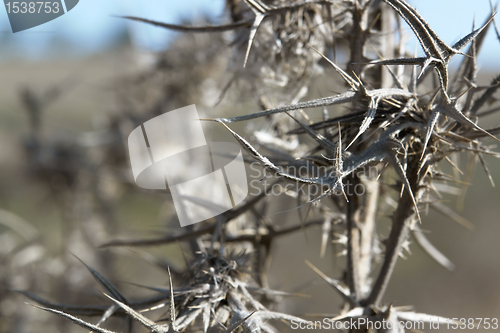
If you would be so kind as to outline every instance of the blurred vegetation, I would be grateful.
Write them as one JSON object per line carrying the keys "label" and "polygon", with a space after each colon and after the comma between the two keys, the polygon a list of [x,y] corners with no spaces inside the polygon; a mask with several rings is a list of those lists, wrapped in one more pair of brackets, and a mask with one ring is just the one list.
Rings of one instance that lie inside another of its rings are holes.
{"label": "blurred vegetation", "polygon": [[[278,85],[279,76],[265,76],[282,69],[265,67],[269,41],[261,37],[250,54],[248,67],[241,67],[249,36],[247,30],[233,34],[181,34],[165,52],[146,57],[129,45],[81,59],[75,58],[30,62],[11,60],[0,63],[0,139],[0,326],[0,332],[32,332],[40,330],[58,332],[83,332],[81,328],[63,319],[25,304],[38,296],[51,302],[87,306],[81,313],[73,309],[76,316],[95,323],[112,302],[101,295],[104,290],[77,257],[112,282],[128,300],[153,299],[158,293],[133,284],[169,288],[169,266],[175,290],[193,279],[202,280],[207,276],[191,276],[184,273],[189,264],[207,265],[190,251],[200,245],[193,241],[175,241],[157,246],[100,248],[103,244],[116,239],[149,239],[177,234],[179,227],[168,193],[143,190],[135,186],[130,172],[126,142],[128,133],[142,122],[170,110],[193,104],[208,117],[228,117],[252,113],[278,105],[327,96],[345,88],[328,63],[311,51],[304,60],[311,73],[292,73],[285,85]],[[412,243],[406,260],[399,260],[384,300],[397,306],[412,305],[418,311],[453,318],[500,318],[500,266],[498,262],[500,226],[500,190],[492,185],[480,167],[470,169],[469,156],[460,152],[454,161],[470,183],[464,196],[444,195],[441,201],[459,213],[463,220],[473,224],[473,231],[456,223],[449,216],[422,209],[422,226],[427,236],[456,266],[455,272],[446,271]],[[319,224],[275,239],[272,248],[267,283],[257,283],[265,289],[304,294],[309,297],[292,297],[275,294],[264,295],[261,300],[269,309],[311,319],[308,315],[332,316],[341,313],[342,299],[303,262],[308,260],[330,277],[341,277],[344,271],[345,257],[338,257],[339,246],[330,244],[323,258],[319,256],[323,232]],[[257,219],[258,213],[265,212],[266,217],[278,230],[303,223],[297,211],[283,212],[297,207],[297,199],[284,195],[270,198],[245,219]],[[259,143],[254,133],[262,129],[283,133],[290,123],[266,121],[234,124],[230,128]],[[219,124],[209,123],[203,125],[213,140],[234,140]],[[117,309],[119,316],[103,326],[125,332],[130,324]],[[497,159],[485,155],[494,183],[500,184],[500,165]],[[378,233],[387,236],[390,230],[390,218],[381,213]],[[482,69],[475,84],[479,86],[490,84],[493,75]],[[500,122],[500,115],[492,114],[480,123],[485,129]],[[346,58],[347,43],[344,39],[337,44],[338,59]],[[249,11],[233,11],[233,22],[252,16]],[[329,107],[331,117],[343,115],[348,107]],[[146,316],[153,318],[169,318],[164,307]],[[457,170],[445,162],[439,165],[444,172],[460,176]],[[248,260],[249,270],[262,270],[261,263]],[[274,326],[282,332],[292,331],[289,324],[278,323]],[[312,139],[298,135],[300,144],[311,144]],[[195,231],[210,224],[209,220],[191,229]],[[300,90],[306,80],[309,88],[303,95]],[[327,42],[324,53],[333,55]],[[249,252],[253,255],[262,250],[258,247]],[[168,294],[161,300],[166,304],[170,300]],[[312,121],[321,121],[320,117],[311,115]],[[313,211],[311,219],[322,215]],[[497,106],[492,98],[491,108]]]}

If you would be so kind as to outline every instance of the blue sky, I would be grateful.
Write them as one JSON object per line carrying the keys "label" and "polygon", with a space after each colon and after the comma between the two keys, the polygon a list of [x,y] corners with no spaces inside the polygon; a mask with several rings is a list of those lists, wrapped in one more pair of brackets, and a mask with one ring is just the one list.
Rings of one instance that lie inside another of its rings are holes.
{"label": "blue sky", "polygon": [[[55,39],[64,41],[69,53],[78,54],[86,54],[97,52],[113,41],[124,28],[129,30],[136,45],[145,50],[157,50],[165,46],[172,37],[173,33],[141,23],[130,22],[113,16],[132,15],[167,22],[179,22],[180,17],[195,19],[206,13],[214,17],[221,15],[225,4],[222,0],[186,0],[182,1],[166,0],[80,0],[79,4],[69,13],[43,25],[26,31],[12,34],[8,21],[6,11],[0,8],[0,58],[4,58],[7,54],[33,59],[51,55],[51,48]],[[482,23],[489,13],[490,9],[489,0],[410,0],[443,40],[451,44],[471,31],[473,19],[477,21],[476,26]],[[479,62],[489,67],[500,67],[500,44],[492,30],[490,30]],[[413,47],[414,42],[410,42],[408,47]]]}
{"label": "blue sky", "polygon": [[[80,0],[78,4],[73,10],[54,20],[34,28],[13,34],[8,21],[6,10],[0,8],[0,58],[4,52],[13,52],[16,57],[20,55],[33,59],[39,58],[51,53],[51,43],[54,39],[63,40],[74,53],[85,54],[98,51],[111,43],[124,28],[129,29],[134,41],[138,46],[147,50],[157,50],[165,46],[174,34],[165,30],[115,17],[127,15],[143,17],[166,22],[179,22],[181,17],[194,19],[200,18],[204,12],[215,18],[223,13],[224,2],[220,0],[186,0],[182,1],[166,0]],[[7,37],[9,42],[7,49],[1,47]]]}

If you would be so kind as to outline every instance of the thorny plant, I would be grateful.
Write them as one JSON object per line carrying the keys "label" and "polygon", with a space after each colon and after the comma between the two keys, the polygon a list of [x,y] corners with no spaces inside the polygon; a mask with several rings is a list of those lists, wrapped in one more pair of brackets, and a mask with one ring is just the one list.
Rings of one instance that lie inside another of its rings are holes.
{"label": "thorny plant", "polygon": [[[267,320],[306,322],[298,317],[270,310],[276,297],[295,295],[269,289],[268,272],[272,247],[277,237],[315,226],[322,226],[321,256],[331,241],[343,244],[346,257],[345,274],[339,279],[330,278],[308,262],[310,267],[334,289],[346,304],[331,322],[363,317],[374,322],[392,322],[392,327],[379,332],[403,332],[400,321],[444,322],[445,318],[412,312],[382,302],[397,260],[408,246],[410,235],[434,260],[451,270],[454,265],[429,242],[421,230],[425,220],[421,213],[430,207],[461,221],[457,215],[439,201],[444,183],[463,184],[460,180],[441,171],[439,162],[446,161],[456,168],[456,155],[461,152],[469,152],[471,164],[479,159],[490,179],[483,155],[499,156],[483,142],[500,133],[500,128],[484,129],[476,123],[479,117],[497,112],[500,108],[486,109],[500,85],[499,75],[487,87],[476,84],[478,54],[490,25],[495,26],[494,8],[484,24],[451,46],[442,41],[417,11],[403,0],[321,0],[299,1],[226,0],[230,23],[198,27],[170,24],[133,17],[126,18],[174,30],[193,33],[233,32],[233,51],[229,67],[233,75],[221,92],[221,100],[232,85],[240,81],[248,84],[263,110],[255,113],[209,120],[220,123],[264,169],[282,181],[322,188],[321,194],[315,197],[297,197],[300,203],[296,210],[307,207],[307,215],[319,216],[294,226],[278,227],[264,216],[268,206],[265,192],[214,218],[157,239],[112,240],[103,247],[149,246],[187,241],[194,258],[185,272],[171,272],[176,276],[183,276],[183,286],[175,288],[168,268],[170,288],[148,287],[159,296],[137,300],[127,299],[114,285],[92,268],[88,269],[105,290],[110,305],[87,306],[53,303],[27,292],[22,293],[40,304],[40,308],[59,315],[93,332],[111,332],[101,327],[110,316],[120,316],[134,319],[152,332],[271,332],[275,330]],[[325,72],[332,67],[345,83],[345,91],[331,96],[299,102],[306,95],[313,78]],[[233,122],[251,121],[254,129],[258,118],[264,118],[268,124],[253,132],[260,149],[230,127]],[[411,56],[405,49],[406,38],[403,21],[410,27],[424,52],[424,57]],[[377,233],[378,217],[391,211],[392,226],[387,240]],[[156,321],[147,318],[148,311],[167,307],[169,316]],[[460,67],[453,78],[449,71],[449,60],[456,55],[462,56]],[[332,118],[329,114],[335,105],[348,105],[348,111]],[[366,190],[361,194],[346,192],[344,186],[362,184]],[[337,50],[346,52],[348,60],[344,69],[336,60]],[[313,138],[312,145],[294,144],[301,133]],[[311,172],[310,178],[294,173],[295,168],[306,165]],[[76,316],[101,316],[95,325]],[[141,120],[128,115],[126,123],[140,124]],[[154,73],[168,73],[173,67],[168,65]],[[321,110],[322,121],[316,117],[313,108]],[[152,102],[151,113],[162,111]],[[318,167],[326,167],[327,171],[318,175]],[[358,173],[368,167],[377,172]],[[262,148],[274,154],[266,158]],[[332,51],[333,61],[323,55]],[[393,176],[391,169],[398,180],[390,186]],[[368,327],[361,327],[359,332],[368,332]]]}

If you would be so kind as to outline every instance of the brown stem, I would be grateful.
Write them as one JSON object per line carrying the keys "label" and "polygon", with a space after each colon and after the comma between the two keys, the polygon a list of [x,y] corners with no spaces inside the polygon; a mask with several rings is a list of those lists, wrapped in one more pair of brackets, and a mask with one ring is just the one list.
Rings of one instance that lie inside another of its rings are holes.
{"label": "brown stem", "polygon": [[[359,270],[359,277],[362,288],[362,290],[366,290],[365,285],[367,284],[369,275],[371,271],[374,252],[373,249],[373,243],[375,238],[376,228],[375,229],[380,184],[376,178],[376,174],[370,174],[363,181],[364,188],[365,188],[364,201],[361,218],[362,223],[359,224],[360,232]],[[363,297],[367,295],[360,295]]]}
{"label": "brown stem", "polygon": [[[360,235],[356,220],[359,207],[358,201],[358,197],[354,195],[350,195],[347,205],[347,215],[346,213],[347,227],[347,283],[349,287],[351,296],[356,300],[359,300],[360,285],[359,272],[359,249]],[[354,176],[349,178],[350,188],[355,188],[355,186],[360,180]]]}
{"label": "brown stem", "polygon": [[[347,229],[347,269],[346,274],[347,282],[351,295],[357,302],[361,297],[361,288],[362,282],[360,274],[360,245],[362,236],[359,228],[360,208],[360,204],[361,198],[353,193],[348,193],[348,199],[346,215]],[[364,49],[367,36],[366,34],[368,5],[360,2],[356,1],[352,11],[353,19],[353,24],[350,33],[350,58],[348,66],[348,72],[354,72],[361,76],[362,71],[366,60],[364,56]],[[356,174],[353,174],[347,178],[348,188],[355,189],[360,180]],[[361,149],[360,144],[352,147],[351,151],[354,152]]]}
{"label": "brown stem", "polygon": [[353,18],[352,24],[352,28],[350,32],[350,58],[348,66],[348,73],[353,72],[360,76],[363,69],[365,65],[364,64],[367,60],[364,55],[364,49],[367,37],[365,29],[367,28],[367,8],[360,5],[357,0],[355,3],[355,7],[352,12]]}

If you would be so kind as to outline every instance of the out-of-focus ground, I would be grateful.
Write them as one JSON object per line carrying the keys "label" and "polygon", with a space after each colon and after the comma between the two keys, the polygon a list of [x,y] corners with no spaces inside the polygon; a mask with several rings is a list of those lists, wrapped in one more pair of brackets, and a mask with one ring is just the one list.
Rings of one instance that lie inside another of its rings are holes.
{"label": "out-of-focus ground", "polygon": [[[113,86],[120,77],[138,70],[134,51],[124,48],[86,58],[57,59],[35,62],[11,59],[0,63],[0,209],[12,212],[29,222],[41,233],[42,242],[47,249],[45,256],[54,256],[63,249],[61,231],[65,222],[48,190],[26,176],[22,144],[28,134],[27,115],[19,100],[19,89],[27,85],[35,91],[41,91],[66,79],[73,83],[64,94],[48,108],[44,117],[44,133],[51,137],[72,138],[85,131],[92,131],[105,115],[117,107]],[[406,260],[399,260],[384,301],[395,302],[395,306],[413,305],[416,311],[454,318],[500,318],[500,188],[492,187],[478,163],[460,215],[474,224],[474,230],[469,230],[440,214],[432,211],[428,215],[423,212],[423,229],[429,231],[428,237],[456,266],[455,272],[448,272],[427,256],[416,243],[412,243]],[[333,315],[338,313],[341,301],[337,294],[304,264],[304,260],[309,260],[329,276],[340,277],[345,259],[336,257],[329,251],[323,260],[319,258],[321,229],[310,229],[278,240],[270,272],[272,288],[306,294],[311,298],[284,299],[280,306],[299,316],[307,314]],[[138,189],[136,194],[123,196],[117,204],[119,221],[123,234],[150,235],[164,227],[158,217],[164,203]],[[167,281],[163,273],[149,265],[123,255],[123,261],[114,264],[121,273],[119,280],[144,284],[158,280]],[[15,308],[28,306],[24,297],[20,295],[0,304],[0,324],[12,314]],[[495,182],[500,186],[500,159],[485,157]],[[275,223],[289,223],[288,219],[296,219],[294,212],[271,216]],[[175,244],[154,250],[158,253],[178,253]],[[483,69],[481,81],[488,82],[496,71]],[[0,288],[23,288],[23,281],[14,279],[11,285]],[[497,127],[500,119],[492,119],[491,123],[482,121],[484,128]],[[294,207],[291,199],[279,198],[284,201],[282,207]],[[456,198],[451,198],[447,205],[456,209]],[[283,331],[291,330],[284,325],[276,325]],[[32,316],[43,316],[33,309]],[[461,161],[460,167],[465,168],[465,161]],[[77,274],[89,274],[83,270]],[[75,254],[84,257],[83,253]]]}

